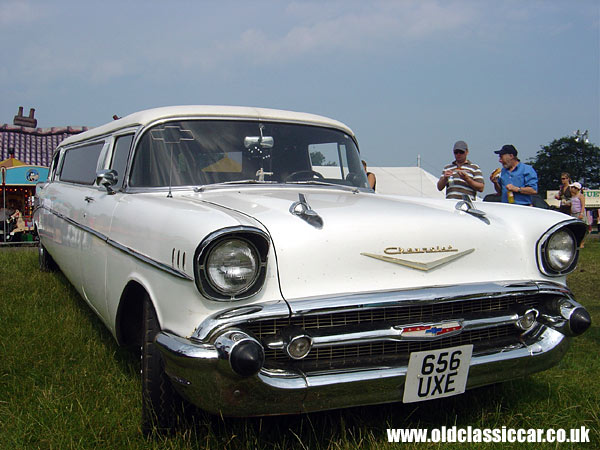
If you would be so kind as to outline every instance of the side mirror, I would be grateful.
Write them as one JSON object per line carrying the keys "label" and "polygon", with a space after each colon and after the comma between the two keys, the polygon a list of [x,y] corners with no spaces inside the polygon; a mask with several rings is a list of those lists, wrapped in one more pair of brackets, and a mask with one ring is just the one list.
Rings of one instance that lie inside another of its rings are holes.
{"label": "side mirror", "polygon": [[112,186],[116,185],[118,181],[118,175],[117,171],[113,169],[114,170],[99,170],[96,174],[96,183],[101,186],[104,186],[109,194],[115,194],[115,192],[112,188]]}

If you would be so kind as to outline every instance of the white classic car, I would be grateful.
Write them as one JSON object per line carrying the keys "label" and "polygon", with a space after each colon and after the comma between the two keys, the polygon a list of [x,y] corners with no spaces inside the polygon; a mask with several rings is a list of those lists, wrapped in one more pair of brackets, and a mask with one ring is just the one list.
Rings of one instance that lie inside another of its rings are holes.
{"label": "white classic car", "polygon": [[186,106],[144,110],[62,141],[53,158],[47,182],[38,185],[35,224],[40,237],[39,255],[42,271],[58,266],[122,345],[142,347],[143,431],[174,427],[177,407],[184,399],[209,412],[233,417],[293,413],[398,401],[413,402],[459,394],[468,389],[534,373],[555,365],[565,354],[570,338],[585,331],[591,324],[589,313],[575,301],[566,284],[566,275],[575,268],[586,225],[560,213],[512,205],[380,195],[369,189],[353,132],[342,123],[315,115],[257,108]]}

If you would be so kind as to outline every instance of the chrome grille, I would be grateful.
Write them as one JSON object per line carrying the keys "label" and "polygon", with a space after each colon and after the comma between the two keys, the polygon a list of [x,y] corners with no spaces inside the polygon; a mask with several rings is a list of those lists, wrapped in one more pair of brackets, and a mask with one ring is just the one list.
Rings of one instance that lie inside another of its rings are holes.
{"label": "chrome grille", "polygon": [[[245,324],[242,328],[252,333],[260,340],[275,336],[281,336],[282,330],[292,327],[304,330],[308,334],[315,330],[330,335],[338,333],[380,328],[385,325],[397,326],[436,322],[446,320],[509,315],[531,308],[536,308],[554,296],[538,294],[528,295],[449,300],[401,306],[393,306],[377,308],[367,308],[300,316],[287,319],[266,319]],[[474,354],[490,348],[497,348],[511,345],[520,345],[522,332],[512,324],[506,325],[492,325],[486,328],[468,331],[438,340],[418,341],[380,341],[313,348],[305,358],[299,361],[292,360],[283,350],[265,348],[265,366],[275,368],[289,368],[294,367],[308,372],[317,370],[352,367],[365,367],[376,364],[401,364],[406,363],[411,352],[437,349],[469,344],[474,344]]]}
{"label": "chrome grille", "polygon": [[[412,352],[437,349],[469,344],[474,344],[474,353],[492,345],[496,345],[501,342],[512,343],[518,342],[521,331],[511,324],[489,328],[464,332],[459,335],[433,341],[388,341],[316,348],[312,349],[308,356],[300,362],[304,365],[312,361],[325,361],[337,364],[346,365],[350,362],[380,359],[383,361],[392,358],[396,360],[408,360],[408,355]],[[286,353],[282,350],[274,350],[266,349],[265,354],[266,361],[277,362],[286,362],[290,360]]]}
{"label": "chrome grille", "polygon": [[353,325],[391,322],[395,325],[423,323],[443,319],[462,318],[467,315],[510,311],[514,311],[520,308],[532,308],[538,306],[545,296],[539,295],[532,296],[487,298],[451,301],[407,306],[399,306],[329,313],[309,316],[293,317],[289,319],[270,319],[246,324],[244,328],[252,333],[259,339],[272,335],[276,335],[285,327],[294,326],[306,330],[336,327],[345,327]]}

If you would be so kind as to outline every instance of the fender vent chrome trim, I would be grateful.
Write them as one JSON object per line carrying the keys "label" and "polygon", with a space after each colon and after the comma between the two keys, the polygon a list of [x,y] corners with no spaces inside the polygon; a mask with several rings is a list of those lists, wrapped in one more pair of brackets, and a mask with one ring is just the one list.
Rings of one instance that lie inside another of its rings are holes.
{"label": "fender vent chrome trim", "polygon": [[185,271],[186,259],[186,252],[179,249],[173,248],[172,251],[171,260],[171,264],[173,268],[180,270]]}

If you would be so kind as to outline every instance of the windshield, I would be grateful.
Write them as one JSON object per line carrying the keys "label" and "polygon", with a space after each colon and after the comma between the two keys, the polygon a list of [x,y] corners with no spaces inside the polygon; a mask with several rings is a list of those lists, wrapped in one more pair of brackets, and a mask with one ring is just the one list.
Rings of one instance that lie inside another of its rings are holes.
{"label": "windshield", "polygon": [[342,131],[314,126],[268,122],[212,120],[172,121],[152,127],[144,133],[137,147],[130,175],[129,186],[136,187],[199,186],[210,184],[252,180],[258,182],[293,183],[312,181],[367,188],[368,184],[354,141]]}

